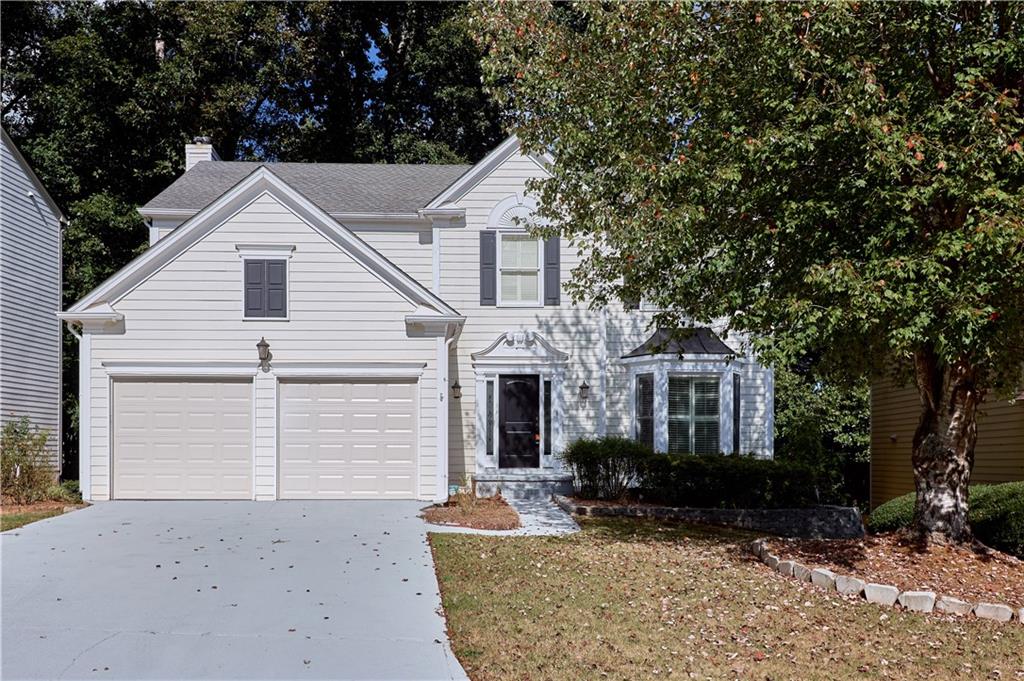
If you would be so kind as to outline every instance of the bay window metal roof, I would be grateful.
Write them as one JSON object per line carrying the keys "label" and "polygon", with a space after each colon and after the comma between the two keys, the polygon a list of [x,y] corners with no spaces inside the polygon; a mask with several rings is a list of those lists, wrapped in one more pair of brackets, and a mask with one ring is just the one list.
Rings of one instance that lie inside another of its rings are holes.
{"label": "bay window metal roof", "polygon": [[653,355],[670,354],[680,355],[701,354],[734,355],[738,354],[721,340],[709,327],[691,327],[676,329],[659,329],[645,342],[627,354],[623,358],[630,358]]}

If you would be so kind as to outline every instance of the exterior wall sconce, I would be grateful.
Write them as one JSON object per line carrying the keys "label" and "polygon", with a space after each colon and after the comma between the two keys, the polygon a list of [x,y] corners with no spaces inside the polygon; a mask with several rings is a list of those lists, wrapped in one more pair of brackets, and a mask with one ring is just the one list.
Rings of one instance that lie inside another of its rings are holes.
{"label": "exterior wall sconce", "polygon": [[579,395],[580,399],[585,400],[589,398],[590,387],[588,383],[584,380],[579,386]]}
{"label": "exterior wall sconce", "polygon": [[260,363],[260,368],[265,372],[269,372],[272,355],[269,344],[263,336],[261,339],[256,345],[258,352]]}
{"label": "exterior wall sconce", "polygon": [[451,389],[452,391],[452,395],[454,399],[461,399],[462,395],[462,388],[457,379],[456,382],[452,385]]}

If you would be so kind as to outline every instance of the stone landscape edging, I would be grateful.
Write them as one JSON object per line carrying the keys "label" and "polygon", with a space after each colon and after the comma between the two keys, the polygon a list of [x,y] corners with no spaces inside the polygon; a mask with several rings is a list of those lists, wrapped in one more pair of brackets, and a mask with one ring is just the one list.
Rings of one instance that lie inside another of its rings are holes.
{"label": "stone landscape edging", "polygon": [[893,606],[898,604],[908,611],[926,613],[937,612],[962,616],[973,613],[976,617],[1001,623],[1013,621],[1024,624],[1024,608],[1015,609],[1006,604],[964,601],[947,595],[939,595],[930,591],[901,591],[895,586],[868,582],[854,576],[840,575],[823,568],[810,569],[795,561],[781,558],[770,552],[767,537],[752,540],[747,548],[760,561],[780,575],[794,578],[801,582],[808,582],[819,588],[849,596],[859,597],[881,606]]}
{"label": "stone landscape edging", "polygon": [[613,506],[593,504],[559,495],[553,495],[554,502],[568,513],[581,516],[600,517],[640,517],[677,520],[688,522],[727,526],[784,536],[814,539],[843,539],[860,538],[864,536],[863,525],[859,511],[855,507],[822,506],[800,509],[729,509],[697,508],[626,504]]}

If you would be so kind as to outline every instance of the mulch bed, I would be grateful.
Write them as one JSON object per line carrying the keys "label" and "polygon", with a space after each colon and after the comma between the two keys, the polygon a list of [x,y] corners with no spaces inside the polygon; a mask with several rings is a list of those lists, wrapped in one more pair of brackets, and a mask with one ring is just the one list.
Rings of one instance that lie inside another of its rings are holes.
{"label": "mulch bed", "polygon": [[519,517],[516,511],[499,495],[488,497],[477,497],[465,494],[453,495],[445,504],[432,506],[425,509],[422,516],[428,523],[488,530],[510,530],[520,527]]}
{"label": "mulch bed", "polygon": [[931,545],[924,549],[894,533],[871,536],[856,540],[807,540],[774,538],[770,540],[771,551],[783,559],[795,560],[811,568],[827,568],[839,574],[851,575],[866,581],[892,585],[902,590],[924,590],[973,602],[1003,603],[1015,608],[1024,607],[1024,561],[998,551],[960,546]]}

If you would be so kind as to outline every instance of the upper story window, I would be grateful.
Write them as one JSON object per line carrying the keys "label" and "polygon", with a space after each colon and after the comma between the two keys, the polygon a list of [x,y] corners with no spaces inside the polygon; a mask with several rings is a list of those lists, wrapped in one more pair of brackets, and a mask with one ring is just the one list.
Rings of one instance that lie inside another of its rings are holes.
{"label": "upper story window", "polygon": [[286,260],[245,259],[245,284],[244,297],[246,318],[287,318],[286,290],[287,286],[287,264]]}
{"label": "upper story window", "polygon": [[243,319],[271,319],[286,320],[288,316],[288,261],[294,248],[293,246],[236,246],[242,259],[243,269]]}
{"label": "upper story window", "polygon": [[560,239],[556,236],[542,241],[528,232],[536,208],[535,204],[518,196],[512,196],[496,205],[488,221],[488,229],[480,231],[480,305],[485,306],[534,307],[560,304],[561,275],[560,262]]}
{"label": "upper story window", "polygon": [[498,305],[524,305],[537,306],[541,305],[542,251],[540,240],[523,233],[499,233],[500,244],[498,265],[500,282]]}

